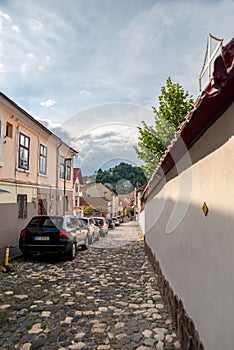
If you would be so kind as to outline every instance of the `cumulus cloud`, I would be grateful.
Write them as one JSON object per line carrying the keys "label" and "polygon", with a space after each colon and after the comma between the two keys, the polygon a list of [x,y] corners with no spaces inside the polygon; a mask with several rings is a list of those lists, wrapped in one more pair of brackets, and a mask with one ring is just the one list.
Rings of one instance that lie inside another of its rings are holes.
{"label": "cumulus cloud", "polygon": [[47,99],[49,100],[43,101],[39,104],[44,107],[48,107],[47,108],[51,107],[56,104],[56,101],[52,99]]}
{"label": "cumulus cloud", "polygon": [[[41,0],[40,2],[11,0],[0,3],[1,58],[0,64],[1,78],[1,91],[12,91],[11,98],[18,97],[21,105],[33,115],[56,122],[67,131],[69,137],[77,141],[77,147],[84,150],[83,157],[93,163],[100,163],[104,154],[117,158],[126,155],[133,158],[131,146],[137,141],[137,128],[143,120],[152,125],[154,121],[151,106],[157,106],[157,98],[168,76],[172,77],[172,82],[178,82],[196,98],[198,94],[198,78],[204,58],[208,33],[224,38],[224,44],[233,36],[233,18],[234,4],[232,0],[203,1],[187,2],[183,0],[174,1],[135,1],[133,7],[131,1],[119,2],[112,0],[90,5],[88,1],[60,1],[58,6],[54,6],[53,0]],[[220,21],[220,13],[225,20]]]}

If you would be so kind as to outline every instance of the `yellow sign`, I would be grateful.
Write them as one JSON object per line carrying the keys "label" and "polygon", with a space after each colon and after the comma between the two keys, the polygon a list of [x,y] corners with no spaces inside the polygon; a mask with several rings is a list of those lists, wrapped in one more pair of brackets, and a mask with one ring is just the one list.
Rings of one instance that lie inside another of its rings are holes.
{"label": "yellow sign", "polygon": [[206,203],[204,202],[203,206],[202,207],[203,212],[206,217],[207,215],[209,210]]}

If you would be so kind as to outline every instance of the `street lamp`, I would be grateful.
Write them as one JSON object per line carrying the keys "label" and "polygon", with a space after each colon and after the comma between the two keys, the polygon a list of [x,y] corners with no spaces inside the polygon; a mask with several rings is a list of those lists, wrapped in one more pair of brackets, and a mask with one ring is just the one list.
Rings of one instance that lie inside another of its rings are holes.
{"label": "street lamp", "polygon": [[66,164],[67,162],[72,160],[72,158],[65,158],[64,161],[64,190],[63,205],[63,215],[65,215],[66,207]]}

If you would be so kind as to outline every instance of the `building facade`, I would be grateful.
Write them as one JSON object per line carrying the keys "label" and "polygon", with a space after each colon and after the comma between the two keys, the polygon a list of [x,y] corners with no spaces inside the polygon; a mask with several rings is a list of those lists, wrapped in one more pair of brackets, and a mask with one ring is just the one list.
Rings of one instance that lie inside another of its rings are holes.
{"label": "building facade", "polygon": [[110,189],[106,186],[101,183],[95,183],[93,184],[89,184],[85,186],[85,190],[87,198],[88,197],[98,197],[106,199],[110,203],[108,207],[107,216],[108,218],[111,217],[118,215],[118,195],[117,195]]}
{"label": "building facade", "polygon": [[74,168],[73,171],[73,197],[74,215],[79,217],[83,217],[84,215],[83,207],[81,201],[81,200],[85,194],[83,191],[84,191],[83,187],[83,180],[82,173],[80,168]]}
{"label": "building facade", "polygon": [[0,255],[6,246],[12,245],[17,248],[18,244],[18,239],[20,231],[30,219],[34,215],[46,214],[51,215],[73,212],[73,157],[77,152],[66,144],[59,138],[41,124],[15,103],[2,93],[0,93],[0,188],[2,193],[0,195]]}

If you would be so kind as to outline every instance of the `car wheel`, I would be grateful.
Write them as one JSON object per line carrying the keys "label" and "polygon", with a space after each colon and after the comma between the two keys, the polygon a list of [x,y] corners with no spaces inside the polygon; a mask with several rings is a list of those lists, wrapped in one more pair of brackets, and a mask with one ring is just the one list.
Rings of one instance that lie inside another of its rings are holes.
{"label": "car wheel", "polygon": [[72,246],[68,254],[68,256],[69,260],[73,260],[75,258],[76,252],[76,243],[74,242],[73,241]]}
{"label": "car wheel", "polygon": [[87,234],[85,241],[85,248],[83,249],[87,249],[87,248],[89,244],[89,238]]}
{"label": "car wheel", "polygon": [[82,250],[87,250],[89,243],[89,239],[88,234],[85,239],[85,243],[81,245]]}
{"label": "car wheel", "polygon": [[89,241],[89,244],[93,244],[94,240],[93,234],[92,234]]}

